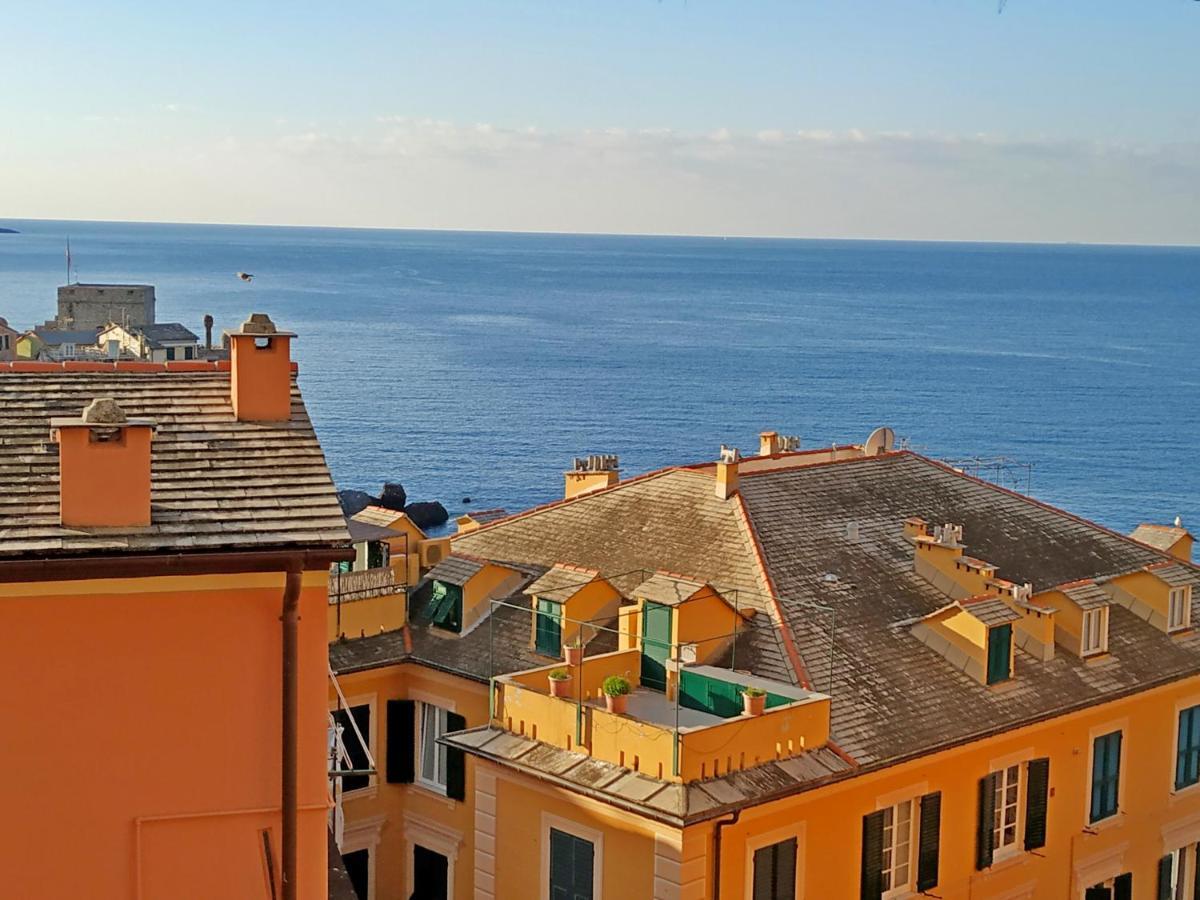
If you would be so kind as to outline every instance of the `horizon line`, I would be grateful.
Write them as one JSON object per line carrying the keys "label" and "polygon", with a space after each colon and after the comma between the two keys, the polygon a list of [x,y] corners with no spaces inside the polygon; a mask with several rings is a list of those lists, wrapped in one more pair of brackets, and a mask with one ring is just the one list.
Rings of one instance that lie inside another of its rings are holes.
{"label": "horizon line", "polygon": [[707,232],[667,232],[559,231],[547,229],[470,228],[446,226],[320,225],[301,223],[226,222],[202,220],[186,221],[127,219],[73,219],[0,216],[0,223],[13,222],[195,226],[242,228],[315,229],[354,231],[389,231],[543,236],[681,238],[716,240],[775,241],[833,241],[875,243],[905,243],[1114,247],[1179,249],[1200,249],[1200,243],[1151,243],[1134,241],[1028,240],[1001,239],[869,237],[727,234]]}

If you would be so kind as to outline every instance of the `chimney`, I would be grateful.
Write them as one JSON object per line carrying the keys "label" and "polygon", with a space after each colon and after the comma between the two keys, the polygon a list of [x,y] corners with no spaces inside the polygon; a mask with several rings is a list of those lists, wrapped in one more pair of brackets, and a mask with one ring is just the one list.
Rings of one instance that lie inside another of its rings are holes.
{"label": "chimney", "polygon": [[213,315],[207,313],[204,317],[203,321],[205,332],[205,351],[212,351],[212,331],[214,323]]}
{"label": "chimney", "polygon": [[573,460],[573,469],[564,473],[565,481],[564,497],[567,499],[617,484],[619,480],[619,459],[617,455],[605,454],[607,455],[590,455],[586,457],[578,457]]}
{"label": "chimney", "polygon": [[296,335],[288,332],[279,332],[267,314],[253,313],[238,331],[230,333],[231,357],[231,397],[235,416],[238,421],[272,422],[287,421],[291,418],[291,379],[290,340]]}
{"label": "chimney", "polygon": [[67,527],[145,527],[151,524],[151,442],[154,423],[146,419],[130,419],[112,398],[97,398],[87,407],[79,418],[51,418],[52,438],[59,446],[60,492],[60,523]]}
{"label": "chimney", "polygon": [[779,434],[775,431],[765,431],[760,433],[760,443],[759,456],[772,456],[779,452]]}
{"label": "chimney", "polygon": [[738,492],[738,468],[740,456],[738,448],[731,448],[721,445],[720,457],[716,465],[715,495],[720,499],[727,500]]}

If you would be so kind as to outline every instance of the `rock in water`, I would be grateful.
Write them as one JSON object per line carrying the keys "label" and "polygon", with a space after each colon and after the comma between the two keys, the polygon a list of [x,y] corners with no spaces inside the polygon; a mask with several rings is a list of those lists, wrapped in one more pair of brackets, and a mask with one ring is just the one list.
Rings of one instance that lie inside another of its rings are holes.
{"label": "rock in water", "polygon": [[442,525],[448,521],[448,512],[440,502],[433,501],[431,502],[419,502],[408,504],[404,509],[405,513],[413,523],[423,530]]}
{"label": "rock in water", "polygon": [[402,483],[384,482],[383,489],[379,502],[383,507],[397,511],[405,511],[407,500],[407,495]]}
{"label": "rock in water", "polygon": [[379,501],[375,497],[363,491],[349,489],[338,491],[338,497],[344,516],[351,517],[369,505],[374,505]]}

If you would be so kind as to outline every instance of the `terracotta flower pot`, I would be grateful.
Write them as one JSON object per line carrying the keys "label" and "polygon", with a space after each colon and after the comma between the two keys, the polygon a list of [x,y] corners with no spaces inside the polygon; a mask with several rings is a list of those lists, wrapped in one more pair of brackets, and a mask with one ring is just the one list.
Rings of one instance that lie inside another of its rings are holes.
{"label": "terracotta flower pot", "polygon": [[571,691],[571,684],[573,679],[569,678],[563,679],[554,679],[549,679],[550,695],[556,697],[570,697]]}
{"label": "terracotta flower pot", "polygon": [[621,714],[625,714],[627,708],[628,694],[620,694],[618,695],[605,695],[607,709],[610,713]]}
{"label": "terracotta flower pot", "polygon": [[762,715],[765,709],[766,694],[754,695],[743,693],[743,714],[749,716],[755,716]]}
{"label": "terracotta flower pot", "polygon": [[568,646],[564,648],[564,659],[567,665],[573,667],[577,667],[582,664],[584,656],[584,647]]}

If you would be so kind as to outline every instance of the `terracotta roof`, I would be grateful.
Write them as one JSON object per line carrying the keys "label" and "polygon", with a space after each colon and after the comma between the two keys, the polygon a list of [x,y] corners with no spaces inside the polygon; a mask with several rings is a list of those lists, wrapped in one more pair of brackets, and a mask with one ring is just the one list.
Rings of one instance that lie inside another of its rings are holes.
{"label": "terracotta roof", "polygon": [[1180,539],[1190,536],[1189,532],[1181,527],[1142,523],[1130,534],[1131,538],[1163,551],[1170,550]]}
{"label": "terracotta roof", "polygon": [[994,597],[984,597],[971,599],[962,601],[962,607],[974,617],[990,627],[1005,624],[1018,620],[1022,617],[1001,600]]}
{"label": "terracotta roof", "polygon": [[[276,423],[236,422],[231,405],[229,364],[195,363],[169,364],[134,363],[0,364],[0,557],[43,556],[89,553],[308,547],[348,543],[347,530],[324,457],[293,378],[291,421]],[[96,397],[113,397],[130,418],[148,418],[157,425],[152,444],[152,524],[145,528],[86,530],[63,528],[59,523],[58,483],[59,449],[50,439],[51,417],[77,417]]]}
{"label": "terracotta roof", "polygon": [[432,568],[423,579],[423,583],[435,580],[448,584],[463,586],[480,571],[485,567],[487,561],[458,555],[451,555]]}
{"label": "terracotta roof", "polygon": [[633,589],[632,596],[667,605],[675,605],[685,601],[706,587],[703,583],[662,572],[657,572]]}
{"label": "terracotta roof", "polygon": [[1069,598],[1080,608],[1084,610],[1090,610],[1111,604],[1111,598],[1104,589],[1089,579],[1060,586],[1061,592]]}
{"label": "terracotta roof", "polygon": [[549,600],[565,602],[582,588],[596,579],[599,574],[598,570],[562,564],[556,564],[543,575],[525,589],[525,593]]}

